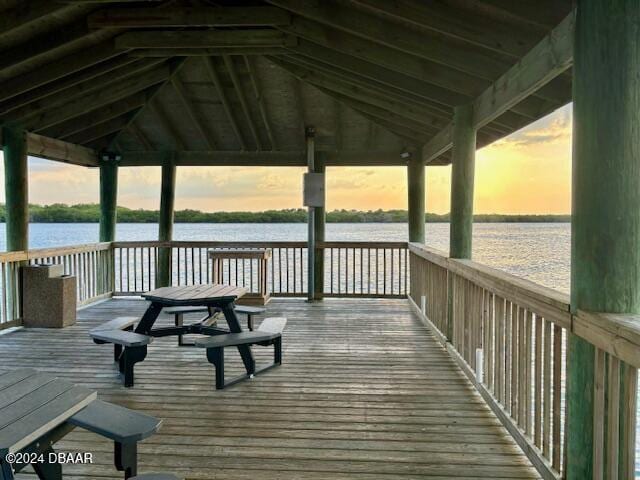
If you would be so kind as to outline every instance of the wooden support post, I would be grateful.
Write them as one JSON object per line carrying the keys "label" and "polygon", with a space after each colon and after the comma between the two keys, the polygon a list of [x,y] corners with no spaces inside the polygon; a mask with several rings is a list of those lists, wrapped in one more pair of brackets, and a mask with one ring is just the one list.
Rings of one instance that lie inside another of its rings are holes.
{"label": "wooden support post", "polygon": [[408,198],[408,230],[409,242],[425,243],[425,166],[421,154],[415,154],[409,158],[407,166]]}
{"label": "wooden support post", "polygon": [[[638,161],[640,142],[638,138],[640,102],[640,78],[634,74],[640,67],[640,53],[637,40],[640,11],[636,0],[579,0],[577,11],[573,79],[573,181],[571,303],[572,310],[625,313],[640,313],[640,250],[637,245],[640,234],[640,173]],[[593,471],[594,391],[594,346],[574,335],[569,335],[567,379],[567,479],[601,478]],[[634,443],[621,436],[618,450],[622,456],[628,451],[634,459]],[[625,471],[625,462],[621,462],[622,479],[633,478],[633,469]],[[633,425],[633,419],[625,418],[621,424]]]}
{"label": "wooden support post", "polygon": [[453,153],[451,183],[450,241],[450,257],[454,258],[471,259],[473,215],[474,182],[476,135],[476,131],[473,125],[473,109],[470,105],[456,107],[454,111],[453,140]]}
{"label": "wooden support post", "polygon": [[[316,255],[315,220],[315,207],[308,207],[308,240],[307,244],[308,258],[308,270],[307,274],[308,282],[308,291],[307,295],[308,301],[314,301],[315,283],[315,259]],[[307,128],[305,133],[306,135],[306,150],[308,171],[312,173],[315,169],[315,132],[313,128]]]}
{"label": "wooden support post", "polygon": [[20,128],[11,126],[3,126],[2,139],[4,156],[6,208],[6,239],[7,251],[19,251],[28,250],[28,173],[27,150],[27,133]]}
{"label": "wooden support post", "polygon": [[[452,160],[450,221],[450,258],[470,259],[472,254],[473,206],[476,138],[476,130],[473,125],[473,109],[471,105],[455,107],[452,134],[453,141]],[[453,323],[453,277],[449,274],[448,281],[448,312],[447,335],[448,340],[454,338]]]}
{"label": "wooden support post", "polygon": [[117,217],[117,194],[118,168],[117,163],[113,160],[104,160],[100,167],[100,217],[99,238],[100,242],[111,242],[115,240],[115,236]]}
{"label": "wooden support post", "polygon": [[[324,250],[319,250],[316,248],[314,255],[314,300],[320,300],[323,298],[324,286]],[[317,245],[325,242],[325,225],[326,215],[325,206],[319,207],[310,207],[313,211],[313,227],[315,243]],[[313,169],[309,171],[316,173],[325,174],[326,171],[324,158],[318,153],[315,159]]]}
{"label": "wooden support post", "polygon": [[[162,167],[162,176],[159,227],[159,233],[158,237],[160,241],[171,241],[173,234],[174,214],[175,192],[176,169],[175,164],[172,160],[166,160]],[[171,286],[171,248],[167,247],[160,247],[158,254],[158,259],[156,287]]]}

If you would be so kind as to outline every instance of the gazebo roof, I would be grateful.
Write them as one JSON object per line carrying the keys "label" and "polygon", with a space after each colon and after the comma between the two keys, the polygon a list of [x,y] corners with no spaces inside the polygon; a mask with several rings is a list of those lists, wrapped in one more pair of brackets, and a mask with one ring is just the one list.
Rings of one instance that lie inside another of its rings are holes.
{"label": "gazebo roof", "polygon": [[[316,129],[316,148],[330,164],[402,164],[401,152],[416,152],[447,130],[455,106],[473,101],[495,83],[570,13],[572,1],[513,2],[508,0],[445,0],[424,2],[416,0],[302,0],[178,2],[174,1],[38,0],[0,0],[0,122],[22,124],[41,147],[51,138],[121,156],[122,165],[161,164],[167,151],[176,152],[178,164],[305,165],[305,126]],[[478,146],[486,145],[545,115],[571,100],[571,76],[564,72],[478,129]],[[450,162],[448,153],[427,159],[432,165]],[[32,153],[46,150],[35,146]]]}

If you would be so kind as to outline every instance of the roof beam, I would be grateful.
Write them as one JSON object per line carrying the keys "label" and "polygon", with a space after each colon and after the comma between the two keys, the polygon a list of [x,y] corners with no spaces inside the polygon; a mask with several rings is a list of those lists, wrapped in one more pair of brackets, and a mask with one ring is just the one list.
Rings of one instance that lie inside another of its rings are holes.
{"label": "roof beam", "polygon": [[[176,165],[181,166],[270,166],[307,167],[306,152],[302,151],[273,151],[251,152],[223,151],[182,151],[176,152],[174,158]],[[401,151],[368,151],[340,152],[318,152],[325,160],[327,166],[383,166],[406,165],[406,158],[401,158]],[[132,151],[122,152],[121,166],[148,166],[161,165],[165,158],[162,152]]]}
{"label": "roof beam", "polygon": [[5,101],[8,99],[42,86],[56,80],[73,76],[75,73],[123,53],[114,49],[112,42],[108,41],[91,47],[91,48],[70,54],[58,60],[53,61],[34,70],[20,75],[19,77],[9,79],[0,83],[0,101]]}
{"label": "roof beam", "polygon": [[193,123],[196,127],[209,149],[216,149],[216,143],[212,136],[200,119],[197,115],[193,104],[189,98],[182,82],[177,75],[171,77],[170,82]]}
{"label": "roof beam", "polygon": [[34,130],[41,130],[86,113],[88,109],[97,109],[152,86],[166,81],[172,73],[169,66],[164,65],[152,69],[139,75],[121,80],[107,88],[78,97],[61,106],[50,109],[29,118],[26,123],[28,128]]}
{"label": "roof beam", "polygon": [[[146,91],[146,104],[150,104],[158,94],[162,88],[172,76],[175,76],[187,60],[184,58],[176,58],[169,61],[170,74],[168,78],[162,82],[154,86]],[[145,108],[141,107],[130,116],[129,124],[133,124]],[[117,142],[119,134],[116,134],[109,145],[109,147],[114,146]]]}
{"label": "roof beam", "polygon": [[[133,77],[138,74],[164,61],[164,59],[147,59],[130,64],[126,64],[116,69],[104,73],[98,76],[74,85],[35,101],[26,104],[2,114],[3,119],[11,121],[18,121],[27,123],[29,118],[34,116],[44,111],[50,110],[57,106],[65,104],[76,98],[98,91],[105,90],[109,90],[113,84],[121,80]],[[84,111],[92,106],[86,105]]]}
{"label": "roof beam", "polygon": [[244,91],[238,75],[236,71],[235,66],[231,57],[227,55],[223,56],[226,69],[230,77],[244,113],[255,142],[257,150],[263,150],[263,146],[255,123],[252,117]]}
{"label": "roof beam", "polygon": [[439,2],[426,2],[418,0],[396,0],[392,2],[385,0],[354,0],[362,7],[371,11],[375,11],[391,19],[408,23],[421,30],[428,29],[450,38],[456,39],[475,46],[515,58],[519,58],[528,52],[528,45],[533,45],[539,40],[540,36],[538,29],[524,27],[520,25],[513,25],[495,18],[483,18],[479,15],[466,17],[457,10]]}
{"label": "roof beam", "polygon": [[121,130],[128,124],[128,115],[125,114],[100,123],[96,122],[91,124],[88,124],[86,128],[81,131],[74,134],[67,138],[68,141],[78,144],[85,144],[105,137]]}
{"label": "roof beam", "polygon": [[280,55],[290,53],[290,51],[282,47],[271,47],[251,46],[249,47],[228,47],[206,48],[145,48],[132,50],[127,54],[131,57],[171,57],[175,56],[188,57],[197,57],[218,56],[227,54],[232,55]]}
{"label": "roof beam", "polygon": [[[538,44],[514,66],[473,101],[473,120],[475,128],[480,128],[495,119],[554,78],[571,67],[573,60],[573,45],[575,21],[575,11],[570,14]],[[452,125],[450,125],[429,141],[423,148],[423,160],[428,163],[445,151],[449,150],[452,146]]]}
{"label": "roof beam", "polygon": [[169,27],[176,28],[201,27],[222,27],[265,26],[286,25],[290,23],[290,15],[287,11],[273,7],[246,7],[195,7],[141,8],[111,8],[99,10],[88,16],[88,23],[90,28],[157,28]]}
{"label": "roof beam", "polygon": [[58,3],[47,0],[32,0],[19,2],[15,7],[7,11],[3,11],[0,17],[0,40],[7,35],[5,34],[11,33],[18,29],[30,27],[31,24],[64,7]]}
{"label": "roof beam", "polygon": [[246,30],[217,30],[195,31],[135,31],[122,34],[115,39],[115,45],[117,49],[147,48],[190,48],[261,47],[280,47],[295,46],[296,38],[273,29],[248,29]]}
{"label": "roof beam", "polygon": [[277,146],[274,133],[268,116],[267,111],[258,81],[257,74],[254,67],[252,58],[245,56],[244,59],[252,86],[255,98],[259,108],[260,114],[268,136],[271,147],[271,150],[276,150]]}
{"label": "roof beam", "polygon": [[503,72],[512,63],[496,53],[477,48],[471,45],[461,46],[454,42],[446,43],[427,31],[420,32],[362,11],[355,13],[353,9],[330,0],[319,2],[310,2],[306,0],[267,0],[272,4],[288,10],[296,14],[361,38],[369,42],[386,46],[395,50],[457,70],[490,82]]}
{"label": "roof beam", "polygon": [[209,57],[203,57],[205,68],[217,92],[225,112],[242,150],[247,150],[247,146],[236,118],[232,107],[226,94],[215,65],[214,59]]}
{"label": "roof beam", "polygon": [[[155,150],[151,142],[148,138],[144,133],[134,121],[129,124],[127,128],[136,138],[143,146],[148,151]],[[117,147],[117,140],[114,140],[113,144]]]}
{"label": "roof beam", "polygon": [[106,73],[115,71],[121,67],[129,65],[137,60],[125,55],[121,55],[81,70],[76,73],[51,82],[16,96],[0,104],[0,112],[5,113],[20,107],[69,88],[87,81],[97,78]]}
{"label": "roof beam", "polygon": [[105,122],[119,116],[127,114],[145,105],[147,98],[146,92],[140,92],[121,100],[114,102],[95,111],[90,111],[80,116],[46,129],[40,133],[55,138],[60,138],[64,139],[87,128],[89,125]]}
{"label": "roof beam", "polygon": [[90,167],[95,167],[99,166],[99,161],[97,155],[93,150],[67,142],[32,133],[27,133],[27,150],[29,155],[56,161]]}

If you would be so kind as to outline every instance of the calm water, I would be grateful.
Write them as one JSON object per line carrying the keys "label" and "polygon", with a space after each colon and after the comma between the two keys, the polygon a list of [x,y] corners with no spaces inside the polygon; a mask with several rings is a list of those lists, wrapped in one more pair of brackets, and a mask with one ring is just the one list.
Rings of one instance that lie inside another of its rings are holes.
{"label": "calm water", "polygon": [[[570,224],[497,224],[478,224],[474,226],[474,260],[531,280],[549,287],[568,292],[569,282]],[[302,241],[306,239],[306,224],[175,224],[174,236],[176,240],[245,241]],[[98,224],[31,224],[30,229],[30,248],[39,248],[96,242],[98,238]],[[407,224],[327,224],[327,241],[404,241],[407,237]],[[117,239],[122,241],[131,240],[153,240],[157,238],[157,224],[120,224],[117,228]],[[433,248],[448,251],[449,224],[426,224],[427,244]],[[4,224],[0,224],[0,251],[5,250]]]}

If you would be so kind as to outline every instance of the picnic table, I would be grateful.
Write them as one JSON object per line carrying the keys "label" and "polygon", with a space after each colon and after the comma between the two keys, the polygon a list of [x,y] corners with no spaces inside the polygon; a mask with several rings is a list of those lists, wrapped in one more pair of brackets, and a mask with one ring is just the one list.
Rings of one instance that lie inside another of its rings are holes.
{"label": "picnic table", "polygon": [[[137,475],[137,442],[155,433],[162,422],[151,416],[98,400],[96,391],[53,377],[47,373],[40,373],[33,369],[19,369],[0,374],[0,480],[14,480],[14,474],[31,465],[40,479],[49,480],[58,480],[62,478],[62,458],[54,450],[53,445],[77,426],[114,440],[114,463],[117,470],[124,472],[124,479]],[[91,452],[77,452],[86,456],[75,458],[74,462],[87,463],[90,459]]]}

